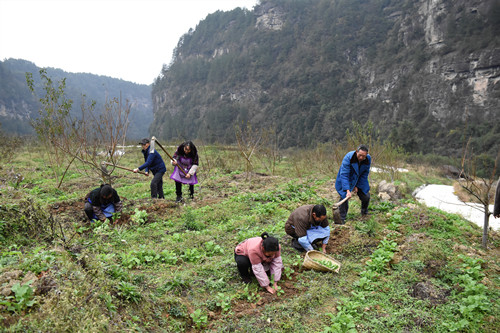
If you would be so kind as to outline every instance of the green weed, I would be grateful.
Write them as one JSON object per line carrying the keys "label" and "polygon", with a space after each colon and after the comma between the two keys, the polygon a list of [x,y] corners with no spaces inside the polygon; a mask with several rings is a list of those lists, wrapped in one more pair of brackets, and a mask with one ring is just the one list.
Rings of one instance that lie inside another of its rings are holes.
{"label": "green weed", "polygon": [[162,250],[164,251],[160,252],[160,260],[165,263],[169,265],[174,265],[176,264],[178,260],[178,256],[172,251],[166,250]]}
{"label": "green weed", "polygon": [[205,229],[205,227],[204,223],[198,220],[196,215],[192,208],[186,208],[184,216],[185,226],[187,230],[199,231]]}
{"label": "green weed", "polygon": [[0,301],[0,304],[6,306],[7,310],[13,312],[20,313],[28,308],[32,307],[37,302],[33,299],[34,295],[33,290],[30,285],[33,281],[30,281],[22,285],[19,283],[14,284],[11,289],[15,296],[8,296],[4,297],[4,299]]}
{"label": "green weed", "polygon": [[129,302],[138,303],[141,299],[142,298],[141,294],[138,290],[137,286],[134,285],[125,281],[122,281],[116,286],[117,294],[121,299],[126,301]]}
{"label": "green weed", "polygon": [[191,262],[195,263],[199,261],[203,258],[204,254],[202,251],[196,248],[186,248],[181,256],[182,259],[187,262]]}
{"label": "green weed", "polygon": [[207,256],[212,256],[221,255],[225,252],[224,251],[220,245],[215,244],[215,242],[211,241],[209,241],[204,244],[205,248],[205,251]]}
{"label": "green weed", "polygon": [[219,307],[222,311],[223,312],[228,312],[231,310],[231,306],[232,296],[226,295],[225,295],[222,293],[218,293],[216,299],[216,306]]}
{"label": "green weed", "polygon": [[251,303],[257,303],[261,298],[260,294],[255,290],[252,290],[252,288],[250,284],[246,284],[244,289],[243,292],[240,293],[238,297]]}
{"label": "green weed", "polygon": [[193,313],[189,314],[192,319],[194,324],[197,329],[203,329],[208,323],[208,318],[207,314],[200,309],[196,309]]}
{"label": "green weed", "polygon": [[184,278],[179,275],[175,275],[171,280],[166,282],[162,288],[163,289],[168,292],[173,291],[171,292],[179,293],[186,289],[190,287],[190,283],[188,281],[184,280]]}
{"label": "green weed", "polygon": [[146,211],[144,210],[140,210],[137,208],[135,208],[134,213],[131,217],[132,221],[133,221],[138,224],[143,224],[148,221],[147,220],[148,215]]}
{"label": "green weed", "polygon": [[369,269],[376,272],[383,273],[387,268],[387,264],[390,262],[394,255],[395,250],[396,252],[397,243],[386,240],[382,240],[379,245],[377,249],[373,253],[370,258],[370,259],[366,264]]}
{"label": "green weed", "polygon": [[379,228],[377,221],[372,217],[369,218],[369,219],[355,223],[355,226],[354,224],[355,229],[361,233],[366,234],[371,237],[373,237],[376,233]]}
{"label": "green weed", "polygon": [[107,294],[102,294],[104,295],[100,295],[100,297],[105,303],[106,307],[110,313],[116,313],[117,309],[117,307],[113,302],[113,298],[111,295]]}

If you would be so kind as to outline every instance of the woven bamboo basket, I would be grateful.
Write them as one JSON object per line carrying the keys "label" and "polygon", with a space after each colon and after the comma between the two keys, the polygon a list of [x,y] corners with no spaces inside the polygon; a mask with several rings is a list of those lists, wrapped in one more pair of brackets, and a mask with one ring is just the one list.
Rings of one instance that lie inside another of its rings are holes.
{"label": "woven bamboo basket", "polygon": [[[341,266],[340,262],[329,256],[319,251],[311,250],[306,253],[304,260],[303,267],[307,269],[311,269],[324,272],[334,272],[338,273]],[[326,260],[331,262],[338,266],[335,270],[332,269],[313,260]]]}

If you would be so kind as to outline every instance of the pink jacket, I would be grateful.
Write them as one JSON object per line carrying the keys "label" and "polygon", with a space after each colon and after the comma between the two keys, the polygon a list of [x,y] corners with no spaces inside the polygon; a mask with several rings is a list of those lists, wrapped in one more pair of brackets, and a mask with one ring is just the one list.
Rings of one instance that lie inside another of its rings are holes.
{"label": "pink jacket", "polygon": [[252,266],[252,270],[260,285],[260,286],[265,287],[271,283],[265,271],[269,270],[271,275],[274,274],[274,280],[275,282],[280,280],[283,267],[283,264],[281,256],[281,251],[278,251],[273,257],[266,257],[262,250],[262,245],[263,239],[260,237],[253,237],[255,238],[250,238],[237,245],[234,253],[248,257]]}

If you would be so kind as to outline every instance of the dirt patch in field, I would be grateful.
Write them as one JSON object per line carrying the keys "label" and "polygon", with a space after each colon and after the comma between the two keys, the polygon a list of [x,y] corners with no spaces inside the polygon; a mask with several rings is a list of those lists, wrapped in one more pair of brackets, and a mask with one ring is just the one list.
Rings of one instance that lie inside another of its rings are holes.
{"label": "dirt patch in field", "polygon": [[349,227],[345,226],[337,225],[332,225],[331,227],[330,238],[326,248],[326,253],[339,254],[343,252],[343,248],[350,242],[350,231]]}
{"label": "dirt patch in field", "polygon": [[412,228],[416,229],[420,229],[429,227],[432,223],[426,214],[422,213],[419,213],[417,217],[416,222],[414,222],[411,224]]}
{"label": "dirt patch in field", "polygon": [[294,273],[290,280],[283,280],[278,282],[278,286],[282,289],[284,293],[280,295],[272,294],[268,292],[261,287],[258,293],[259,299],[255,302],[250,302],[246,300],[239,300],[233,301],[232,310],[237,318],[253,314],[258,314],[264,308],[266,304],[281,302],[285,300],[285,299],[294,298],[302,292],[303,290],[296,287],[293,282],[298,273]]}
{"label": "dirt patch in field", "polygon": [[84,206],[84,202],[82,201],[76,201],[72,202],[62,202],[56,203],[52,205],[52,212],[56,214],[71,213],[73,213],[77,211],[82,212],[83,212]]}
{"label": "dirt patch in field", "polygon": [[423,300],[428,300],[433,306],[445,303],[447,299],[451,292],[442,288],[435,286],[429,281],[425,281],[417,283],[409,290],[409,294],[413,297]]}

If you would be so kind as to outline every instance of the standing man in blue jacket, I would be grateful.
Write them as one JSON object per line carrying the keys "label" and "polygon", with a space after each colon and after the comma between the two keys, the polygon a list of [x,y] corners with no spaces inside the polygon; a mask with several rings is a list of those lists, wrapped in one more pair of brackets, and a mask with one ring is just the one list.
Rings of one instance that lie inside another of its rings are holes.
{"label": "standing man in blue jacket", "polygon": [[[357,194],[361,201],[361,215],[367,215],[370,196],[369,192],[370,188],[368,180],[368,176],[370,171],[371,161],[371,157],[368,153],[368,147],[364,145],[360,145],[357,150],[348,152],[344,157],[336,179],[335,187],[341,198],[351,198],[353,194]],[[348,199],[338,208],[343,225],[345,221],[348,211]]]}
{"label": "standing man in blue jacket", "polygon": [[163,184],[163,176],[166,171],[166,167],[162,158],[159,153],[155,150],[151,152],[149,148],[150,146],[150,139],[144,138],[139,143],[142,147],[142,152],[144,156],[145,163],[139,167],[133,170],[136,174],[140,170],[145,169],[146,176],[149,176],[149,171],[153,172],[153,178],[150,185],[151,191],[151,197],[154,198],[164,199]]}

